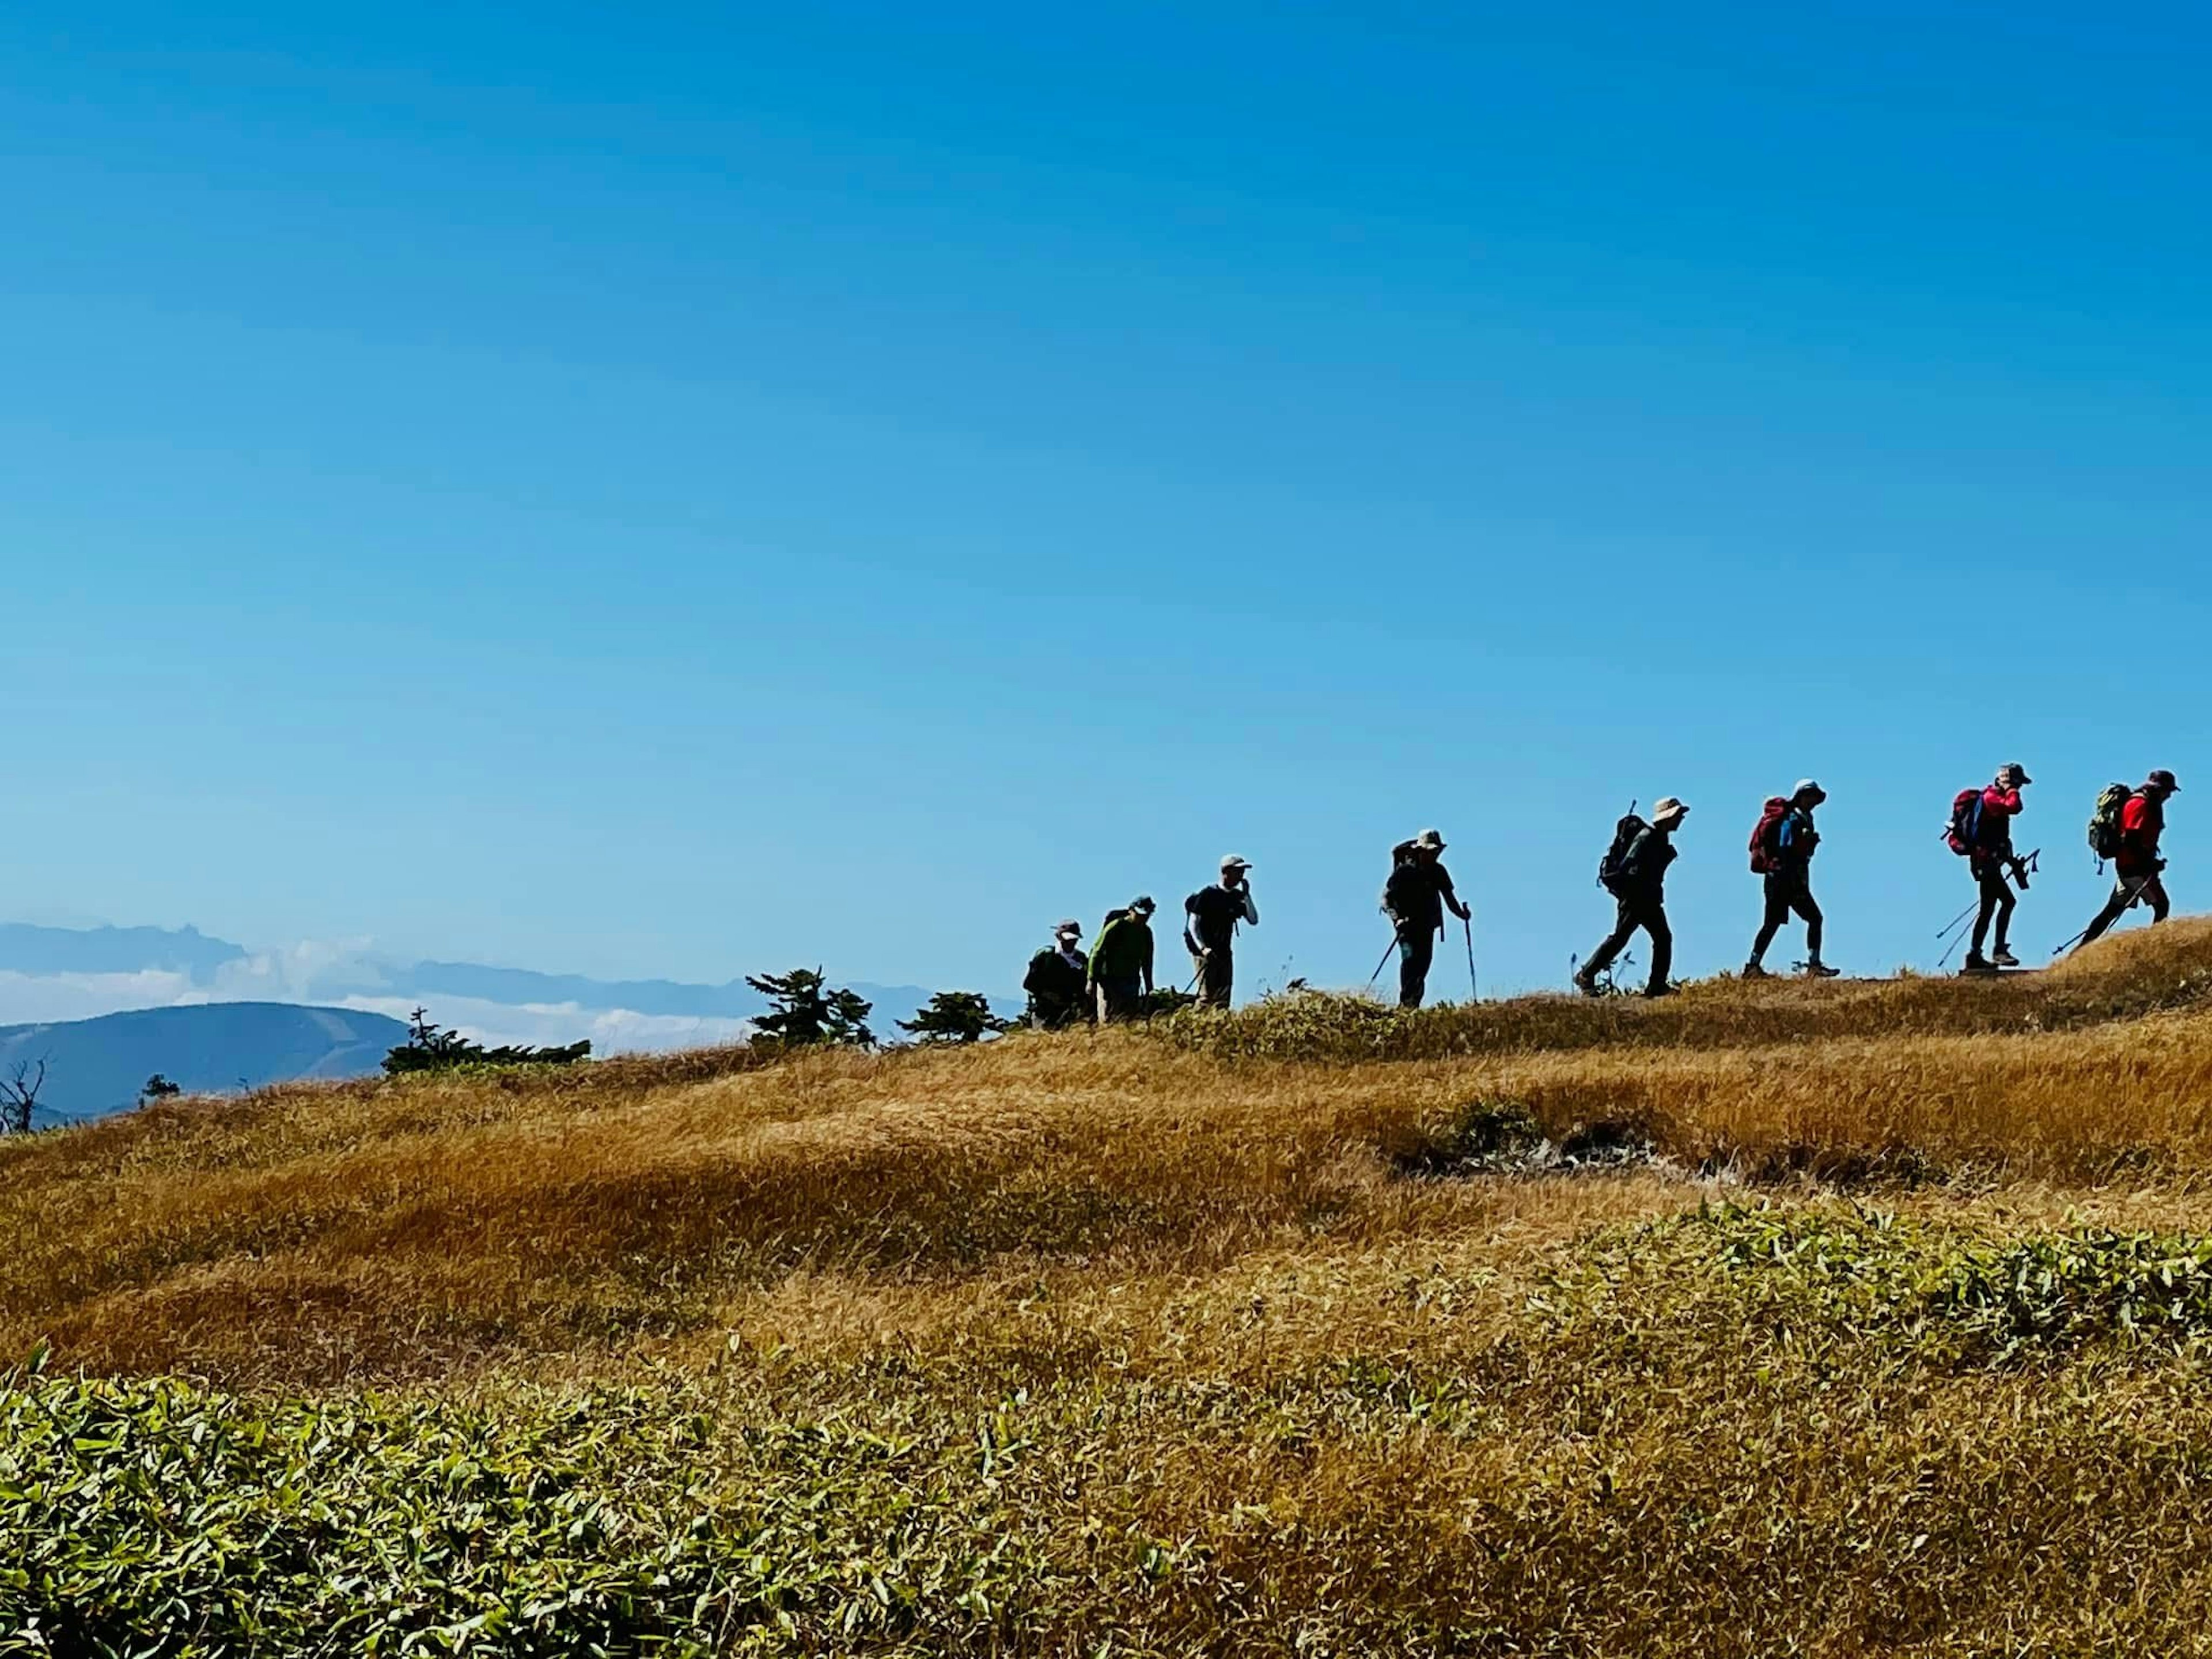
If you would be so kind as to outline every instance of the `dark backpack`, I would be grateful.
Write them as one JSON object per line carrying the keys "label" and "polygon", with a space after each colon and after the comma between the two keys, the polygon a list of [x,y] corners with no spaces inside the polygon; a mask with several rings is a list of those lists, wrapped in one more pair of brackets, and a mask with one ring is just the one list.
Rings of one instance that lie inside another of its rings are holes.
{"label": "dark backpack", "polygon": [[1780,867],[1779,830],[1793,805],[1789,799],[1777,797],[1767,799],[1749,840],[1750,869],[1755,875],[1771,873]]}
{"label": "dark backpack", "polygon": [[1962,791],[1955,797],[1945,838],[1954,852],[1960,856],[1968,856],[1979,850],[1983,816],[1983,791],[1979,787]]}
{"label": "dark backpack", "polygon": [[1382,907],[1395,919],[1403,920],[1413,916],[1424,903],[1432,883],[1425,872],[1416,860],[1406,858],[1395,862],[1382,893]]}
{"label": "dark backpack", "polygon": [[2116,858],[2123,849],[2124,836],[2123,813],[2135,793],[2128,785],[2116,782],[2106,786],[2097,798],[2094,811],[2087,828],[2087,844],[2100,863]]}
{"label": "dark backpack", "polygon": [[1618,821],[1613,838],[1599,866],[1598,884],[1618,896],[1621,892],[1626,876],[1626,862],[1630,849],[1638,837],[1650,828],[1650,824],[1632,811]]}

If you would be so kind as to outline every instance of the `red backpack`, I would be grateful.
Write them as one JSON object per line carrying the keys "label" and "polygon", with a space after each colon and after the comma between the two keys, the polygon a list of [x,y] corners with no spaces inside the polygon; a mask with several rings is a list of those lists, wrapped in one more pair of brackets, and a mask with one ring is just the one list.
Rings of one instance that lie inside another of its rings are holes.
{"label": "red backpack", "polygon": [[1753,873],[1765,875],[1779,868],[1778,838],[1780,825],[1791,809],[1791,800],[1778,797],[1767,799],[1749,840],[1750,867]]}

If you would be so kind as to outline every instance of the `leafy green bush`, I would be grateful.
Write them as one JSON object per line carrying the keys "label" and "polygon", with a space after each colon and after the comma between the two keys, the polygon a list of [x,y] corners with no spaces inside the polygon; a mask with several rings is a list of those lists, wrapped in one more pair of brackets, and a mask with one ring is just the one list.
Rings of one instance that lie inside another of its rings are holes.
{"label": "leafy green bush", "polygon": [[925,1446],[836,1425],[784,1424],[726,1436],[679,1392],[515,1396],[488,1409],[372,1396],[258,1405],[170,1382],[91,1382],[20,1375],[0,1382],[0,1656],[278,1656],[465,1654],[507,1659],[634,1653],[811,1652],[835,1636],[848,1645],[920,1642],[943,1651],[981,1644],[1048,1579],[1005,1518],[976,1440]]}

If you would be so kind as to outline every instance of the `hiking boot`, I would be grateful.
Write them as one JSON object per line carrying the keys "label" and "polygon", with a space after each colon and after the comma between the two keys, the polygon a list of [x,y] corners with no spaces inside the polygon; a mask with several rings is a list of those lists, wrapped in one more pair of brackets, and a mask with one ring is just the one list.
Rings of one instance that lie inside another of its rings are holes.
{"label": "hiking boot", "polygon": [[1745,980],[1765,980],[1772,976],[1758,961],[1746,963],[1741,971],[1741,977]]}
{"label": "hiking boot", "polygon": [[1999,945],[1992,954],[1990,959],[1998,968],[2016,968],[2021,965],[2018,958],[2004,945]]}
{"label": "hiking boot", "polygon": [[1641,994],[1649,1000],[1672,996],[1677,994],[1674,987],[1670,984],[1655,984],[1647,987]]}
{"label": "hiking boot", "polygon": [[1990,959],[1978,951],[1970,951],[1964,960],[1960,971],[1969,975],[1994,973],[1996,970]]}
{"label": "hiking boot", "polygon": [[1586,969],[1580,969],[1572,974],[1572,983],[1577,991],[1585,997],[1597,997],[1600,993],[1595,976]]}
{"label": "hiking boot", "polygon": [[1804,964],[1804,972],[1808,977],[1820,979],[1831,979],[1840,976],[1840,971],[1814,958]]}

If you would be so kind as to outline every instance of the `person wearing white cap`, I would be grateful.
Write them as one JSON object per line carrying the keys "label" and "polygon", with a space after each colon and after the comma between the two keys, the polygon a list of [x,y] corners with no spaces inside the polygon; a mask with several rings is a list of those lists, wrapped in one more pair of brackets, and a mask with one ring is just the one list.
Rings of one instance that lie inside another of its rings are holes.
{"label": "person wearing white cap", "polygon": [[1762,963],[1765,953],[1793,912],[1807,924],[1807,975],[1820,978],[1834,978],[1838,971],[1823,963],[1824,917],[1810,890],[1810,865],[1820,838],[1814,825],[1814,811],[1828,797],[1816,780],[1801,780],[1787,800],[1770,800],[1752,840],[1752,868],[1764,878],[1765,915],[1742,975],[1748,980],[1768,977]]}
{"label": "person wearing white cap", "polygon": [[1233,948],[1238,924],[1259,925],[1259,915],[1246,878],[1251,866],[1243,857],[1232,854],[1221,859],[1218,882],[1188,896],[1183,940],[1194,960],[1200,1007],[1227,1009],[1232,1002],[1234,975]]}
{"label": "person wearing white cap", "polygon": [[1437,938],[1442,933],[1444,909],[1463,921],[1471,920],[1472,911],[1457,898],[1450,875],[1439,860],[1446,844],[1438,830],[1431,828],[1393,848],[1393,869],[1383,893],[1382,908],[1392,919],[1401,959],[1399,1005],[1408,1009],[1422,1006]]}
{"label": "person wearing white cap", "polygon": [[1084,931],[1080,923],[1072,919],[1062,921],[1054,930],[1054,943],[1032,957],[1023,986],[1030,999],[1027,1018],[1032,1025],[1043,1030],[1059,1030],[1087,1017],[1090,1001],[1086,995],[1087,959],[1079,945]]}
{"label": "person wearing white cap", "polygon": [[1651,941],[1652,960],[1645,995],[1656,998],[1671,994],[1672,934],[1663,906],[1666,871],[1677,855],[1671,837],[1688,811],[1686,804],[1668,796],[1656,801],[1649,823],[1631,816],[1622,821],[1615,835],[1618,856],[1609,852],[1600,878],[1619,901],[1615,929],[1573,975],[1575,987],[1587,995],[1598,994],[1597,976],[1610,969],[1638,927],[1646,932]]}

